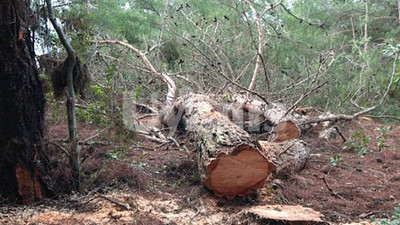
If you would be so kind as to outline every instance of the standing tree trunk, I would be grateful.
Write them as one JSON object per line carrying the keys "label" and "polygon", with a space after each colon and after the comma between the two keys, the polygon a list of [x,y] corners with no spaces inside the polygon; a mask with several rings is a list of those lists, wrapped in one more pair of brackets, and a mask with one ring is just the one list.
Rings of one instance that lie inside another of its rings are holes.
{"label": "standing tree trunk", "polygon": [[70,143],[68,153],[69,151],[69,158],[73,171],[73,185],[75,190],[80,190],[80,182],[81,178],[80,165],[80,147],[78,144],[76,122],[75,107],[75,103],[76,97],[74,87],[74,67],[76,66],[77,58],[75,52],[66,37],[60,26],[57,22],[52,7],[51,0],[46,0],[49,18],[53,26],[56,31],[61,42],[68,54],[66,62],[67,66],[67,76],[66,80],[67,90],[67,101],[66,101],[68,121],[69,139]]}
{"label": "standing tree trunk", "polygon": [[39,173],[41,142],[43,132],[44,110],[45,101],[34,58],[33,41],[30,35],[29,30],[30,19],[29,12],[30,0],[2,0],[0,3],[0,13],[1,17],[0,22],[0,195],[12,201],[21,201],[24,203],[28,203],[42,197],[42,186],[39,180]]}

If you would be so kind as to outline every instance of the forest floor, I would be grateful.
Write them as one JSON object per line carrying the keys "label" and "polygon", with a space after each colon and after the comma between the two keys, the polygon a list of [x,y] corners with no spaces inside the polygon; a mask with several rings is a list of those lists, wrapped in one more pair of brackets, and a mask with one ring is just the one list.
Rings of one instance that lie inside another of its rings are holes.
{"label": "forest floor", "polygon": [[[82,148],[83,193],[77,194],[56,195],[53,199],[45,199],[31,205],[20,206],[7,204],[0,206],[0,224],[152,224],[278,224],[286,221],[266,221],[248,212],[252,207],[277,204],[306,206],[320,212],[325,223],[334,224],[366,221],[364,225],[377,218],[389,218],[394,208],[400,201],[400,132],[400,126],[391,124],[393,131],[387,131],[388,137],[384,147],[378,151],[377,144],[378,128],[389,125],[383,125],[366,118],[342,124],[340,130],[344,137],[348,138],[356,132],[365,131],[366,137],[370,139],[367,152],[363,157],[350,150],[343,150],[343,142],[340,136],[328,141],[318,138],[312,133],[303,138],[312,148],[312,154],[304,170],[297,174],[284,178],[277,178],[265,183],[264,187],[254,194],[243,198],[238,197],[232,200],[216,197],[201,184],[198,174],[193,141],[186,137],[178,140],[183,148],[170,145],[162,146],[134,136],[130,137],[133,141],[126,144],[126,137],[119,137],[115,131],[103,130],[93,125],[79,123],[79,135],[81,140],[89,139]],[[67,192],[70,187],[68,168],[68,162],[58,148],[64,144],[62,138],[67,138],[67,125],[60,121],[53,121],[47,127],[48,150],[47,155],[54,171],[45,179],[54,193]],[[336,157],[336,167],[329,160],[336,155],[341,155]]]}

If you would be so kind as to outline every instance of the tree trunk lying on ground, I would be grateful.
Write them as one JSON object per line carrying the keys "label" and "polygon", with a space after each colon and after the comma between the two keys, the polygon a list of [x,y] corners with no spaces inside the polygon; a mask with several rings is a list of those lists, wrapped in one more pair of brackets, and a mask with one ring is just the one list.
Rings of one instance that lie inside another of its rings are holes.
{"label": "tree trunk lying on ground", "polygon": [[352,115],[346,115],[340,114],[336,115],[329,113],[322,114],[317,117],[310,117],[297,112],[289,113],[289,110],[283,104],[270,102],[265,102],[259,99],[249,98],[248,96],[241,94],[232,96],[230,102],[218,108],[220,110],[227,114],[232,121],[248,132],[253,133],[261,133],[268,132],[266,136],[261,139],[276,142],[282,142],[300,138],[301,135],[314,128],[318,124],[324,122],[332,122],[325,126],[326,129],[331,126],[333,122],[342,121],[349,121],[354,119],[375,109],[375,106],[363,110]]}
{"label": "tree trunk lying on ground", "polygon": [[289,175],[295,172],[301,171],[304,167],[310,154],[310,148],[307,143],[301,140],[295,139],[290,141],[280,142],[275,142],[259,141],[262,150],[267,157],[269,161],[273,163],[276,169],[274,173],[276,177],[277,176]]}
{"label": "tree trunk lying on ground", "polygon": [[164,111],[161,119],[163,123],[173,131],[178,130],[190,134],[197,141],[197,145],[199,149],[199,168],[205,185],[210,189],[214,191],[217,196],[225,196],[229,198],[246,195],[263,186],[265,180],[275,168],[277,165],[279,175],[299,170],[303,168],[309,153],[309,147],[303,141],[297,140],[285,141],[280,143],[262,142],[254,141],[248,133],[239,126],[232,122],[230,116],[226,116],[216,110],[216,103],[208,96],[194,94],[190,94],[181,97],[176,100],[174,104]]}
{"label": "tree trunk lying on ground", "polygon": [[[178,88],[168,74],[160,72],[154,67],[142,51],[126,43],[115,40],[103,40],[96,43],[111,43],[120,45],[128,48],[139,55],[147,69],[162,79],[168,86],[167,101],[159,121],[173,133],[178,129],[193,135],[199,147],[199,166],[206,185],[218,195],[231,198],[237,195],[244,195],[261,186],[274,167],[276,163],[279,171],[297,171],[303,167],[309,153],[309,147],[303,142],[297,140],[306,129],[308,124],[319,123],[324,121],[351,120],[374,109],[373,107],[350,116],[345,115],[331,116],[316,119],[292,113],[299,102],[325,83],[318,86],[310,92],[306,93],[293,105],[287,109],[283,104],[270,102],[258,94],[252,91],[253,86],[248,90],[233,82],[237,86],[259,97],[259,99],[252,99],[247,95],[241,94],[234,96],[211,96],[220,100],[217,104],[210,96],[191,94],[176,98]],[[261,143],[263,148],[258,142],[254,142],[248,133],[255,131],[262,133],[267,132],[271,134],[267,140],[281,143]],[[159,134],[159,130],[154,129],[155,132],[145,132],[146,137],[164,143],[166,139]],[[254,77],[258,73],[256,68]]]}
{"label": "tree trunk lying on ground", "polygon": [[165,114],[164,119],[164,123],[171,127],[179,124],[178,129],[183,130],[194,137],[199,148],[199,168],[204,182],[207,187],[215,192],[216,196],[224,196],[231,198],[238,196],[242,196],[251,193],[256,189],[263,186],[265,180],[274,168],[273,164],[269,162],[257,143],[251,137],[248,133],[241,128],[230,121],[228,117],[215,110],[210,97],[201,95],[191,94],[179,98]]}
{"label": "tree trunk lying on ground", "polygon": [[286,115],[287,110],[283,104],[269,102],[267,103],[261,100],[249,98],[244,95],[239,94],[234,96],[233,96],[230,102],[218,108],[219,110],[227,114],[232,121],[237,125],[243,127],[248,133],[264,133],[268,132],[268,140],[270,141],[281,142],[299,138],[302,132],[299,125],[296,123],[297,119],[291,115]]}
{"label": "tree trunk lying on ground", "polygon": [[[311,118],[289,114],[283,105],[271,103],[262,104],[259,100],[246,100],[240,97],[227,103],[220,100],[218,96],[208,96],[196,94],[189,94],[177,98],[172,105],[166,107],[163,111],[160,118],[163,125],[169,128],[173,134],[176,130],[192,135],[199,149],[199,167],[205,186],[214,191],[217,196],[225,196],[229,198],[246,195],[263,186],[265,180],[274,169],[277,176],[287,175],[299,171],[304,167],[310,152],[309,146],[304,142],[298,139],[305,129],[305,125],[313,122],[317,123],[325,121],[344,120],[353,119],[361,113],[350,116],[343,115],[333,116],[324,116],[316,118]],[[254,141],[248,133],[258,129],[262,133],[265,126],[269,126],[269,141]]]}

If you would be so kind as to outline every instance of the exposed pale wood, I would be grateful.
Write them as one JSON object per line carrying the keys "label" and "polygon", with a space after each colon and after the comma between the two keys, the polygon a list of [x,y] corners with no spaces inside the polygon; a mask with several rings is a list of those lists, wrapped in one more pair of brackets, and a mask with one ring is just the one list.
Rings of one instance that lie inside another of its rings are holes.
{"label": "exposed pale wood", "polygon": [[[327,121],[350,120],[355,118],[374,109],[375,106],[351,115],[325,115],[315,118],[291,114],[285,116],[287,110],[282,104],[266,103],[259,100],[248,99],[242,94],[229,99],[228,103],[221,103],[220,97],[195,94],[189,94],[177,98],[173,105],[164,109],[160,118],[163,125],[171,130],[170,136],[177,130],[190,135],[196,140],[199,151],[199,167],[205,186],[214,191],[217,196],[224,196],[231,198],[248,194],[262,186],[265,180],[274,169],[276,176],[286,176],[302,170],[305,166],[310,153],[310,148],[307,143],[298,139],[309,123],[319,123]],[[263,126],[264,122],[271,128],[271,135],[273,142],[263,141],[255,142],[246,131],[250,131],[252,127]]]}
{"label": "exposed pale wood", "polygon": [[210,189],[218,196],[224,196],[230,198],[237,196],[242,196],[252,192],[263,185],[264,181],[272,171],[275,166],[267,160],[259,147],[258,143],[254,141],[248,133],[238,126],[233,123],[228,117],[215,110],[213,99],[208,96],[193,94],[188,94],[177,99],[171,108],[166,111],[162,117],[162,123],[174,130],[178,129],[191,135],[196,140],[199,151],[199,168],[205,185]]}
{"label": "exposed pale wood", "polygon": [[39,199],[43,198],[41,188],[37,175],[40,172],[35,170],[33,176],[29,169],[28,169],[18,165],[15,168],[15,174],[18,184],[18,191],[24,204],[34,202],[35,199]]}
{"label": "exposed pale wood", "polygon": [[290,222],[287,224],[312,224],[323,223],[322,219],[323,215],[319,212],[309,208],[297,205],[296,206],[282,205],[266,205],[262,206],[254,206],[245,211],[247,212],[245,213],[255,215],[259,218],[269,220],[272,222],[267,224],[276,224],[274,223],[280,224],[284,222]]}
{"label": "exposed pale wood", "polygon": [[203,160],[202,161],[206,168],[207,174],[204,182],[207,187],[215,192],[216,196],[225,196],[229,198],[232,198],[236,196],[243,196],[251,193],[255,190],[263,186],[265,178],[267,178],[273,167],[259,151],[253,147],[248,145],[242,145],[227,149],[215,156],[209,157],[212,155],[203,155]]}

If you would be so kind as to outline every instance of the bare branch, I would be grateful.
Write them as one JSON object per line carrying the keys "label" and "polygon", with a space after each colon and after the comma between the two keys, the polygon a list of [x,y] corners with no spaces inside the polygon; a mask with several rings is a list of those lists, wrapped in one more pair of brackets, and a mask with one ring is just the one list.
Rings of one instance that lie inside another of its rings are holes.
{"label": "bare branch", "polygon": [[397,52],[394,56],[394,60],[392,66],[392,71],[390,81],[387,87],[387,89],[382,98],[380,102],[380,104],[382,104],[385,98],[390,90],[391,85],[392,86],[395,74],[396,74],[396,63],[398,56]]}
{"label": "bare branch", "polygon": [[138,54],[148,69],[161,78],[168,86],[167,100],[166,103],[167,105],[171,105],[175,100],[177,96],[177,88],[175,82],[166,74],[157,71],[153,65],[151,63],[147,57],[143,52],[129,44],[118,40],[94,40],[96,41],[91,41],[93,42],[103,44],[107,43],[108,44],[116,44],[127,48]]}
{"label": "bare branch", "polygon": [[299,122],[300,125],[304,125],[312,123],[318,123],[328,121],[332,121],[332,122],[340,120],[346,120],[348,121],[353,120],[357,118],[362,115],[372,111],[372,110],[376,109],[376,106],[374,106],[358,112],[352,115],[346,115],[342,114],[334,115],[330,115],[323,117],[313,118],[309,118],[301,120]]}
{"label": "bare branch", "polygon": [[302,94],[300,98],[287,110],[283,117],[284,117],[290,113],[299,103],[311,94],[326,84],[328,82],[323,82],[323,83],[317,86],[306,93]]}
{"label": "bare branch", "polygon": [[398,20],[400,26],[400,0],[397,0],[398,16]]}
{"label": "bare branch", "polygon": [[398,117],[387,115],[366,115],[366,117],[376,118],[385,119],[397,120],[400,121],[400,117]]}
{"label": "bare branch", "polygon": [[72,46],[68,40],[61,27],[57,22],[54,13],[51,0],[46,0],[49,18],[63,46],[66,50],[68,55],[67,58],[67,75],[66,79],[67,87],[67,108],[68,128],[70,145],[68,150],[70,163],[73,168],[73,185],[76,190],[80,191],[80,181],[81,177],[80,164],[79,155],[80,157],[80,148],[78,144],[77,137],[77,132],[75,110],[75,93],[73,79],[73,71],[76,65],[77,58]]}
{"label": "bare branch", "polygon": [[95,197],[100,198],[101,198],[110,202],[126,210],[130,210],[130,207],[129,206],[122,203],[116,200],[110,198],[104,195],[100,194],[99,194]]}
{"label": "bare branch", "polygon": [[92,136],[81,141],[78,142],[81,144],[82,144],[86,143],[91,140],[97,137],[107,129],[108,128],[105,128],[103,129]]}
{"label": "bare branch", "polygon": [[257,54],[256,63],[251,81],[248,89],[251,90],[255,89],[256,79],[261,66],[262,60],[261,58],[263,53],[263,31],[261,21],[261,16],[254,7],[249,0],[245,0],[246,2],[249,6],[256,18],[256,21],[258,29],[258,41]]}
{"label": "bare branch", "polygon": [[299,20],[300,23],[304,22],[310,25],[311,26],[318,26],[320,28],[324,28],[324,24],[322,23],[323,24],[318,24],[307,21],[304,19],[300,18],[294,14],[287,8],[283,5],[285,4],[280,4],[280,5],[284,10],[285,11],[294,18],[298,20]]}

